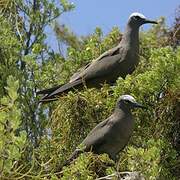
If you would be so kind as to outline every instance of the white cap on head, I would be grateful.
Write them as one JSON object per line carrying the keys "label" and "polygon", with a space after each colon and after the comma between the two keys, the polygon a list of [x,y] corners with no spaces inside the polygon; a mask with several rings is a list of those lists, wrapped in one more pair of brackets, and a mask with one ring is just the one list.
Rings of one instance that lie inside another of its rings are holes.
{"label": "white cap on head", "polygon": [[131,102],[136,102],[136,100],[130,95],[122,95],[119,100],[129,100]]}
{"label": "white cap on head", "polygon": [[134,16],[138,16],[142,18],[142,19],[146,19],[146,18],[143,14],[136,12],[132,13],[129,17],[130,18]]}

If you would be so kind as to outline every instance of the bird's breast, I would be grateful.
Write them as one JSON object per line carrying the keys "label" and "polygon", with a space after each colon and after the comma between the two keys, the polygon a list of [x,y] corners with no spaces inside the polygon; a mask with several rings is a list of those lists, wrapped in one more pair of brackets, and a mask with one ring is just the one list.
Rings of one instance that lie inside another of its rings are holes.
{"label": "bird's breast", "polygon": [[118,75],[123,76],[123,75],[126,76],[128,74],[132,74],[132,73],[135,69],[139,62],[139,57],[138,52],[140,51],[136,50],[138,48],[127,48],[123,51],[125,51],[123,54],[122,58],[119,63],[119,70],[120,74]]}
{"label": "bird's breast", "polygon": [[132,117],[130,116],[125,118],[119,122],[115,123],[112,128],[112,136],[114,140],[118,145],[119,143],[119,149],[123,148],[127,143],[129,139],[132,134],[134,126],[134,121]]}

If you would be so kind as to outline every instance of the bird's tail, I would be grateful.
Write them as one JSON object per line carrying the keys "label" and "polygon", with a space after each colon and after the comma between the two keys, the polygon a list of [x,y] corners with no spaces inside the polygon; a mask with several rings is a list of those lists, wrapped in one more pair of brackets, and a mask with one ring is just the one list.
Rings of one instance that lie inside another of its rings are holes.
{"label": "bird's tail", "polygon": [[62,86],[64,85],[60,85],[50,88],[41,90],[36,92],[37,95],[41,94],[45,94],[43,95],[47,94],[51,94],[52,93],[56,90]]}
{"label": "bird's tail", "polygon": [[63,166],[67,166],[75,159],[82,153],[84,152],[84,151],[80,149],[76,149],[66,161],[63,165]]}
{"label": "bird's tail", "polygon": [[[81,79],[78,80],[73,82],[71,82],[66,84],[62,86],[59,86],[59,88],[57,88],[53,91],[51,92],[53,93],[49,93],[43,97],[43,98],[39,101],[43,103],[46,102],[54,101],[58,99],[58,96],[65,94],[66,94],[71,90],[79,89],[83,84]],[[43,92],[47,92],[45,89]]]}
{"label": "bird's tail", "polygon": [[56,172],[60,174],[64,172],[62,170],[64,166],[68,166],[72,163],[70,162],[73,162],[73,160],[75,160],[80,154],[84,152],[83,150],[77,149],[76,149],[66,161],[57,168]]}

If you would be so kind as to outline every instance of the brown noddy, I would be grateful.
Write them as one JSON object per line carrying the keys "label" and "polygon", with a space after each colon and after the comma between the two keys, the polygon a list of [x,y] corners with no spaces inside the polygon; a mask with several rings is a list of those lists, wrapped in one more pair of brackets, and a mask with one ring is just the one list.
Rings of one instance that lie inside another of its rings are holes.
{"label": "brown noddy", "polygon": [[38,94],[42,94],[46,95],[39,102],[47,102],[58,99],[57,97],[67,93],[71,90],[77,89],[81,90],[85,84],[87,88],[93,87],[100,88],[105,83],[110,84],[114,83],[118,77],[126,78],[125,77],[133,72],[137,66],[139,62],[139,27],[144,24],[149,23],[157,24],[156,21],[149,20],[143,15],[139,13],[134,13],[130,15],[125,31],[119,44],[115,47],[105,52],[96,59],[82,68],[71,77],[69,82],[63,85],[43,90],[36,93]]}
{"label": "brown noddy", "polygon": [[87,151],[91,151],[97,154],[107,153],[111,159],[115,160],[116,159],[116,155],[126,146],[132,134],[134,126],[134,119],[131,112],[131,109],[136,108],[147,108],[136,102],[136,101],[132,96],[128,95],[122,95],[117,101],[115,109],[112,115],[105,120],[100,123],[93,129],[92,130],[83,141],[81,145],[82,149],[78,148],[75,150],[65,164],[66,165],[68,165],[73,159],[77,158],[80,153]]}

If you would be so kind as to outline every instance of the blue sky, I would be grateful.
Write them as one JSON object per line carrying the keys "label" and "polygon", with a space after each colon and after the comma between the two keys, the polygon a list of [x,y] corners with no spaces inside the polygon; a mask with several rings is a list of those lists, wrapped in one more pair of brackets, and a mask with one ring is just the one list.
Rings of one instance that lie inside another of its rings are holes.
{"label": "blue sky", "polygon": [[[70,27],[74,33],[80,36],[85,35],[92,33],[96,26],[101,27],[105,34],[111,30],[113,26],[118,26],[123,33],[129,15],[133,12],[140,12],[150,19],[157,19],[161,16],[166,17],[167,23],[170,26],[173,22],[176,8],[180,5],[180,0],[152,0],[148,1],[144,0],[127,0],[123,1],[119,0],[68,0],[74,3],[76,7],[72,12],[69,12],[61,16],[58,20],[59,23],[63,23]],[[54,36],[52,32],[48,32],[49,37],[48,40],[49,44],[55,49],[57,48],[57,43]],[[144,28],[147,29],[150,25],[145,25]]]}

